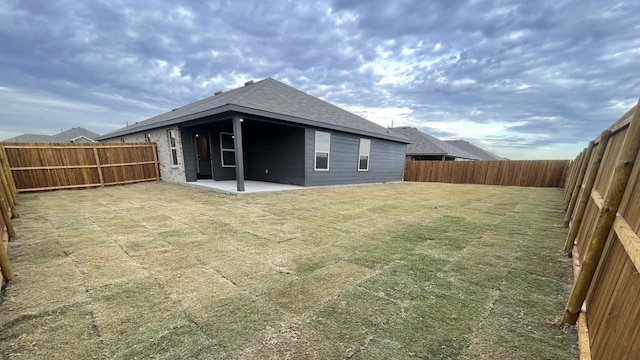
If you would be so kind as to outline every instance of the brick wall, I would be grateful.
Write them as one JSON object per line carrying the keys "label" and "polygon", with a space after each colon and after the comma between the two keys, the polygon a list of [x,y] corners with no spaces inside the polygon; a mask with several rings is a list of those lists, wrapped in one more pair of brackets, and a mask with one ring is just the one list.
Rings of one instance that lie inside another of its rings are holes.
{"label": "brick wall", "polygon": [[[150,134],[150,142],[157,142],[158,157],[161,179],[165,181],[176,182],[186,182],[183,151],[182,150],[182,141],[180,132],[177,126],[167,127],[149,130],[120,137],[107,140],[107,142],[122,142],[121,138],[126,142],[146,142],[145,135]],[[178,155],[178,165],[172,165],[171,151],[169,147],[168,132],[171,129],[175,130],[176,144]]]}

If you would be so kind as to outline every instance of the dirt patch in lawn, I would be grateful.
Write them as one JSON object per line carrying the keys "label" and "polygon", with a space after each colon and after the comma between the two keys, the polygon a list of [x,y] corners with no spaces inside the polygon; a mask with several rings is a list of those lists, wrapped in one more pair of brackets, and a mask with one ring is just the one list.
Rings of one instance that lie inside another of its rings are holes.
{"label": "dirt patch in lawn", "polygon": [[0,355],[7,358],[27,359],[110,358],[311,358],[576,359],[576,330],[557,325],[571,285],[571,262],[560,252],[567,232],[562,227],[562,190],[421,183],[402,183],[299,190],[279,193],[230,196],[191,187],[157,182],[118,187],[20,195],[20,216],[15,223],[19,237],[8,248],[17,278],[9,285],[0,304]]}

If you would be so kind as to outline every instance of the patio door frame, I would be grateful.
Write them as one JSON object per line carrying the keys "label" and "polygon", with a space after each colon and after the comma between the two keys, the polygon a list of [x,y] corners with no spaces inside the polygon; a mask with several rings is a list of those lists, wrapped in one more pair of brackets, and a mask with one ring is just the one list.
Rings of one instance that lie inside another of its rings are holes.
{"label": "patio door frame", "polygon": [[[207,130],[204,134],[197,133],[193,134],[194,142],[196,169],[196,176],[198,180],[213,180],[214,178],[213,150],[212,145],[211,132]],[[198,142],[198,138],[206,136],[207,146],[208,152],[210,173],[210,177],[201,177],[201,173],[200,156],[200,148]]]}

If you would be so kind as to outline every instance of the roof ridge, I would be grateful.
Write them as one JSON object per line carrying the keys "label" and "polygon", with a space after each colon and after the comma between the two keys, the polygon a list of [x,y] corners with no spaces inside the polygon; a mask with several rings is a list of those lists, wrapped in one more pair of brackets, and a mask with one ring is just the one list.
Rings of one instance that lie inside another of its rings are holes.
{"label": "roof ridge", "polygon": [[[253,83],[254,84],[248,84],[250,85],[254,85],[250,88],[243,92],[239,90],[238,94],[233,95],[231,99],[227,102],[230,104],[236,101],[239,101],[254,92],[263,85],[266,80],[271,79],[270,76],[269,78],[263,79]],[[242,87],[240,87],[231,90],[238,90],[242,89]],[[248,86],[248,85],[244,85],[244,86]]]}
{"label": "roof ridge", "polygon": [[[164,113],[158,115],[148,119],[142,121],[152,120],[150,119],[163,115],[172,111],[180,109],[197,104],[205,103],[210,100],[222,95],[230,95],[230,99],[226,103],[232,103],[236,98],[240,97],[248,92],[249,92],[253,89],[248,89],[247,91],[243,92],[245,86],[239,86],[222,92],[218,94],[211,95],[201,99],[192,102],[178,107],[172,110],[169,110]],[[254,83],[257,84],[261,83],[263,80]],[[228,94],[231,92],[236,92],[236,94]]]}
{"label": "roof ridge", "polygon": [[291,89],[292,90],[299,93],[312,98],[320,102],[341,112],[350,116],[353,116],[377,126],[381,131],[387,129],[387,128],[365,118],[364,117],[342,108],[330,102],[319,97],[313,95],[307,92],[280,81],[270,78],[268,78]]}
{"label": "roof ridge", "polygon": [[271,77],[256,81],[246,81],[245,85],[180,107],[134,124],[111,132],[98,138],[102,140],[158,127],[187,122],[198,118],[230,112],[243,112],[256,115],[276,118],[284,121],[320,127],[334,128],[343,131],[365,134],[395,141],[404,142],[402,138],[389,135],[389,131],[384,127],[361,116],[348,111],[323,99],[317,97]]}

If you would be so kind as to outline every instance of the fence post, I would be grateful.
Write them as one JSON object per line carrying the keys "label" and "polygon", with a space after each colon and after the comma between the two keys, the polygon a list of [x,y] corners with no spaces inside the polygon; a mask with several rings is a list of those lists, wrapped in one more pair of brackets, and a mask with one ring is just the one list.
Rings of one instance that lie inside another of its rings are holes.
{"label": "fence post", "polygon": [[567,184],[565,184],[565,197],[563,205],[563,210],[567,211],[572,194],[575,186],[575,182],[584,158],[584,155],[587,149],[585,147],[582,151],[571,165],[571,170],[569,179]]}
{"label": "fence post", "polygon": [[2,194],[4,201],[3,205],[6,211],[10,214],[11,218],[14,218],[18,216],[15,206],[13,205],[11,200],[12,196],[9,189],[5,186],[4,179],[3,180],[1,175],[0,178],[0,191]]}
{"label": "fence post", "polygon": [[[15,207],[13,196],[10,186],[8,184],[8,179],[6,178],[6,174],[4,170],[0,168],[0,181],[1,191],[3,192],[8,205],[11,212],[12,218],[16,218],[19,216]],[[4,168],[3,164],[0,165]]]}
{"label": "fence post", "polygon": [[584,186],[580,194],[580,198],[573,218],[573,222],[565,243],[564,251],[568,253],[572,250],[574,241],[580,228],[584,213],[591,194],[592,189],[606,149],[612,132],[608,130],[603,132],[600,137],[596,151],[588,170]]}
{"label": "fence post", "polygon": [[4,146],[0,144],[0,169],[4,174],[7,180],[6,184],[9,188],[9,192],[11,195],[14,204],[18,203],[17,198],[17,191],[8,159]]}
{"label": "fence post", "polygon": [[10,208],[8,208],[5,198],[4,190],[0,189],[0,211],[4,225],[7,229],[8,234],[10,238],[14,238],[16,234],[13,226],[11,222],[11,215]]}
{"label": "fence post", "polygon": [[156,180],[160,180],[159,165],[157,150],[157,143],[154,142],[152,145],[153,153],[155,164],[155,166]]}
{"label": "fence post", "polygon": [[[8,162],[5,157],[4,159],[0,159],[0,180],[2,183],[2,187],[5,193],[5,198],[10,206],[12,217],[15,218],[20,217],[15,206],[17,202],[16,191],[10,186],[13,181],[12,175],[9,166]],[[1,151],[4,149],[0,149],[0,153]]]}
{"label": "fence post", "polygon": [[565,228],[568,227],[573,213],[578,196],[579,195],[583,180],[590,161],[592,152],[594,147],[594,141],[590,141],[588,147],[581,165],[579,173],[575,183],[574,189],[572,193],[570,202],[566,212],[563,224]]}
{"label": "fence post", "polygon": [[576,185],[580,171],[582,168],[588,148],[589,147],[585,147],[578,156],[574,162],[572,172],[573,170],[572,178],[569,185],[565,186],[565,198],[563,207],[565,214],[569,209],[570,202],[575,191]]}
{"label": "fence post", "polygon": [[99,157],[99,156],[96,145],[92,145],[95,158],[97,168],[100,182],[101,187],[104,187],[104,180],[103,176],[101,163]]}
{"label": "fence post", "polygon": [[628,181],[636,161],[640,154],[640,98],[637,104],[623,143],[610,184],[604,197],[604,204],[598,215],[596,225],[583,258],[578,276],[575,282],[566,306],[561,323],[575,324],[581,307],[585,299],[594,275],[607,239],[611,230],[621,201],[628,184]]}
{"label": "fence post", "polygon": [[4,234],[2,234],[4,231],[4,224],[0,224],[0,272],[7,281],[11,281],[14,277],[14,274],[10,262],[7,252],[7,244],[4,240]]}

